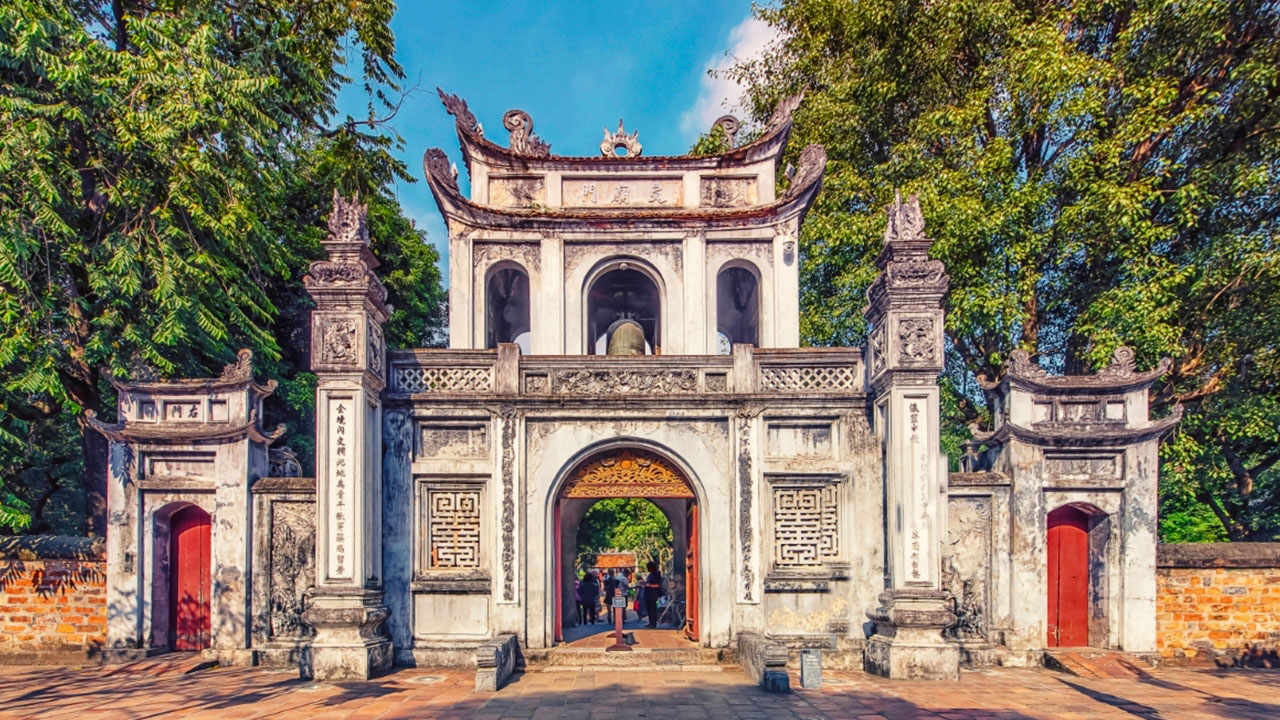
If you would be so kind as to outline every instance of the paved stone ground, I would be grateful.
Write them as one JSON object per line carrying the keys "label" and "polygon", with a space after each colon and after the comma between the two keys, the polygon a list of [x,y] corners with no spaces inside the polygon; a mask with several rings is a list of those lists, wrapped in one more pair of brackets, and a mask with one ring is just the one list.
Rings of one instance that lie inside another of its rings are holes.
{"label": "paved stone ground", "polygon": [[0,667],[0,718],[142,719],[168,717],[226,720],[245,718],[362,719],[387,718],[578,720],[735,718],[767,720],[940,718],[944,720],[1055,718],[1091,720],[1182,720],[1186,719],[1249,720],[1280,717],[1280,671],[1168,669],[1135,679],[1087,679],[1041,670],[1000,670],[964,672],[959,683],[894,682],[854,672],[828,672],[822,691],[800,690],[785,696],[765,695],[736,672],[713,673],[643,670],[600,672],[529,672],[496,694],[473,692],[471,672],[404,669],[371,682],[336,685],[300,682],[292,672],[251,669],[213,669],[185,674],[192,661],[166,660],[123,667],[67,668]]}

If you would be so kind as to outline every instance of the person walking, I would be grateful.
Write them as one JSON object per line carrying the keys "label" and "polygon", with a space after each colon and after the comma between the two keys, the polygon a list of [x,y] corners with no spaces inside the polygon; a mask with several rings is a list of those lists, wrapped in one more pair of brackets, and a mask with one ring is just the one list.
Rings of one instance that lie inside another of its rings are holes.
{"label": "person walking", "polygon": [[662,593],[662,576],[655,563],[651,561],[646,566],[648,573],[642,585],[646,612],[648,620],[648,627],[652,629],[657,627],[658,613],[658,601]]}

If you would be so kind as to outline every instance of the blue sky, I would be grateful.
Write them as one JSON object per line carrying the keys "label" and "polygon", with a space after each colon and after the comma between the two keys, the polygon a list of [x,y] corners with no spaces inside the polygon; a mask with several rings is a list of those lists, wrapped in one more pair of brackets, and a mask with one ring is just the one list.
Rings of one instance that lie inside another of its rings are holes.
{"label": "blue sky", "polygon": [[[750,0],[700,0],[674,3],[560,2],[517,3],[465,2],[418,2],[403,0],[393,22],[399,60],[406,72],[405,86],[421,85],[407,100],[392,124],[406,142],[400,155],[419,182],[398,184],[397,191],[403,207],[446,257],[447,247],[444,225],[422,176],[422,154],[428,147],[440,147],[462,168],[452,117],[446,114],[435,92],[436,85],[466,99],[490,138],[505,146],[507,134],[500,121],[504,111],[516,107],[531,113],[536,133],[551,144],[553,153],[567,155],[597,154],[604,126],[614,129],[621,116],[628,131],[637,130],[646,155],[683,154],[738,93],[730,83],[708,79],[709,67],[727,64],[733,55],[749,55],[769,38],[767,28],[750,18]],[[342,111],[360,117],[366,114],[364,98],[359,86],[345,90],[340,99]]]}

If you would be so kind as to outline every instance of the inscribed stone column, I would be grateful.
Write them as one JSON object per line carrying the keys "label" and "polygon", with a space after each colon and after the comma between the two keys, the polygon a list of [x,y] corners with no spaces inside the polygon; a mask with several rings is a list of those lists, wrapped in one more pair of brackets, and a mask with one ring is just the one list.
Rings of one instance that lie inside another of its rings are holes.
{"label": "inscribed stone column", "polygon": [[317,521],[317,587],[304,620],[316,628],[316,636],[302,660],[301,675],[319,680],[365,679],[391,668],[392,645],[379,629],[389,614],[383,603],[381,560],[381,392],[386,383],[382,327],[388,316],[385,288],[373,272],[378,264],[370,249],[365,206],[339,196],[335,191],[328,238],[322,243],[330,259],[314,262],[304,282],[317,307],[312,314],[311,366],[317,377],[316,429]]}
{"label": "inscribed stone column", "polygon": [[887,537],[886,590],[879,597],[880,606],[867,614],[877,627],[866,648],[866,670],[893,678],[957,679],[960,658],[957,646],[943,639],[942,631],[956,621],[941,586],[940,544],[945,534],[944,488],[947,462],[939,447],[940,407],[937,377],[944,365],[942,301],[950,281],[941,262],[927,258],[932,241],[926,237],[917,195],[903,202],[899,195],[889,209],[889,220],[877,265],[883,271],[868,291],[869,307],[864,314],[873,328],[868,344],[872,388],[876,398],[876,426],[884,444]]}

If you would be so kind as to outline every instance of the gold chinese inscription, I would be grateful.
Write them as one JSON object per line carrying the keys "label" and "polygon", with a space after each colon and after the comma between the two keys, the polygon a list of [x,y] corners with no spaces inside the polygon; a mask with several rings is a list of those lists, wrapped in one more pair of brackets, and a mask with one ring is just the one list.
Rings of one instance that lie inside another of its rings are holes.
{"label": "gold chinese inscription", "polygon": [[594,457],[577,468],[561,492],[561,497],[568,498],[656,497],[667,498],[694,498],[693,493],[681,474],[664,459],[647,451],[629,449]]}

